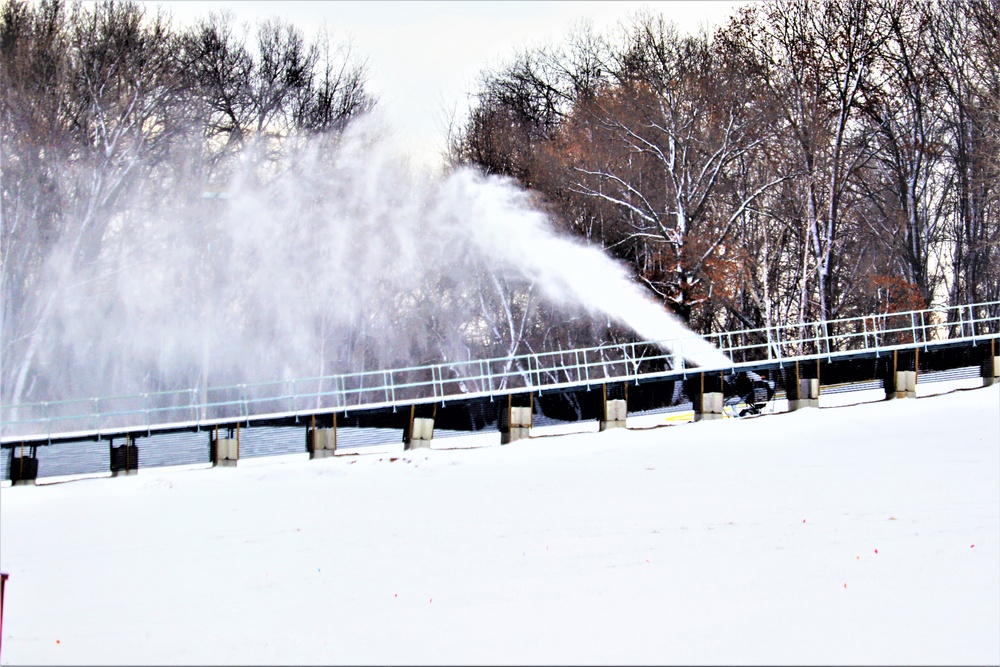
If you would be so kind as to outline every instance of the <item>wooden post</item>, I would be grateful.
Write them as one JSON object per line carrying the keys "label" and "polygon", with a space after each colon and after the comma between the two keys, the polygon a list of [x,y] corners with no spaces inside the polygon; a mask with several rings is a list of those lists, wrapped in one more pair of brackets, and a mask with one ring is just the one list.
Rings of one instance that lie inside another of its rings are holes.
{"label": "wooden post", "polygon": [[[693,400],[694,414],[694,421],[704,421],[720,419],[723,417],[722,410],[724,403],[724,393],[721,391],[722,387],[718,387],[719,391],[705,391],[705,373],[700,373],[700,395],[697,402]],[[720,383],[724,384],[724,374],[720,371]]]}
{"label": "wooden post", "polygon": [[[602,418],[599,425],[599,430],[602,431],[615,428],[623,428],[626,426],[627,412],[627,401],[624,399],[608,399],[608,384],[604,383],[602,393],[603,401],[603,407]],[[625,394],[627,397],[627,383],[625,383]]]}
{"label": "wooden post", "polygon": [[795,374],[794,397],[788,397],[788,410],[789,412],[808,407],[818,407],[819,397],[819,389],[820,361],[817,357],[816,364],[816,378],[803,378],[798,359],[795,366],[796,370]]}
{"label": "wooden post", "polygon": [[898,364],[896,364],[895,379],[895,392],[896,398],[911,398],[915,397],[916,384],[917,378],[917,369],[919,361],[919,348],[915,348],[913,357],[914,361],[914,370],[899,370]]}
{"label": "wooden post", "polygon": [[10,478],[13,486],[31,485],[35,486],[39,467],[36,449],[33,445],[28,455],[25,455],[25,443],[22,442],[20,449],[21,457],[14,457],[14,449],[11,450],[11,457]]}
{"label": "wooden post", "polygon": [[310,422],[310,426],[307,432],[307,438],[306,446],[310,460],[318,458],[326,458],[335,455],[337,442],[336,417],[336,413],[333,413],[331,421],[332,425],[330,428],[322,428],[317,426],[316,416],[312,415]]}
{"label": "wooden post", "polygon": [[[437,404],[435,403],[431,405],[431,416],[416,416],[416,404],[411,405],[408,428],[404,436],[404,449],[407,450],[425,448],[429,449],[433,436]],[[426,415],[426,410],[421,410],[422,414]]]}
{"label": "wooden post", "polygon": [[885,396],[885,400],[895,400],[897,388],[896,386],[898,359],[897,351],[893,350],[891,367],[886,371],[882,371],[882,376],[883,388]]}
{"label": "wooden post", "polygon": [[1000,356],[997,356],[996,342],[996,338],[991,338],[989,350],[982,361],[981,372],[984,387],[989,387],[996,383],[1000,375]]}
{"label": "wooden post", "polygon": [[236,467],[238,463],[240,444],[240,427],[238,421],[235,426],[235,435],[231,427],[229,437],[225,438],[220,438],[218,424],[214,430],[211,445],[211,462],[213,466],[226,467]]}
{"label": "wooden post", "polygon": [[506,433],[501,429],[501,444],[508,444],[517,440],[528,438],[530,434],[530,430],[533,420],[533,393],[529,393],[529,406],[525,407],[513,406],[513,395],[508,394],[507,407],[507,428]]}
{"label": "wooden post", "polygon": [[114,438],[109,439],[109,447],[110,469],[112,477],[116,477],[120,475],[130,475],[137,474],[138,468],[138,449],[131,434],[126,434],[124,446],[114,447]]}

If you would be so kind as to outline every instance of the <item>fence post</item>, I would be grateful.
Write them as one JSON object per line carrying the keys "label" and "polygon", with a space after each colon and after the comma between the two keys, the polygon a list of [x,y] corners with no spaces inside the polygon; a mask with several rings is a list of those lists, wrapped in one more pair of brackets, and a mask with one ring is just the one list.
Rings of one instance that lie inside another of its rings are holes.
{"label": "fence post", "polygon": [[817,356],[816,377],[804,377],[801,369],[799,360],[796,360],[795,365],[794,381],[789,381],[786,374],[786,393],[789,412],[809,407],[819,407],[819,360]]}
{"label": "fence post", "polygon": [[914,398],[916,395],[916,388],[919,365],[919,347],[915,347],[912,351],[912,356],[909,351],[904,351],[904,364],[908,367],[912,358],[913,370],[900,370],[900,364],[898,358],[894,361],[895,371],[895,382],[894,382],[896,398]]}
{"label": "fence post", "polygon": [[421,404],[421,409],[418,416],[417,405],[413,404],[410,409],[408,420],[404,433],[404,450],[410,450],[422,448],[429,450],[433,435],[437,404],[431,404],[429,415],[427,411],[427,404]]}
{"label": "fence post", "polygon": [[688,384],[686,392],[691,400],[694,414],[693,420],[696,422],[723,419],[724,395],[721,380],[713,372],[708,376],[709,380],[707,384],[705,372],[699,372],[697,380]]}
{"label": "fence post", "polygon": [[[515,441],[529,437],[533,421],[533,393],[528,393],[526,402],[523,394],[519,394],[517,402],[522,405],[514,405],[514,394],[507,394],[506,406],[500,408],[501,412],[499,420],[499,426],[501,437],[501,444],[509,444]],[[528,402],[527,406],[522,404]]]}
{"label": "fence post", "polygon": [[27,457],[25,454],[25,444],[22,442],[20,446],[20,457],[14,457],[14,448],[11,449],[10,460],[10,470],[9,472],[11,481],[13,486],[36,485],[39,467],[39,462],[37,456],[37,447],[33,446],[29,446],[29,451]]}
{"label": "fence post", "polygon": [[897,374],[898,350],[893,350],[891,363],[886,359],[886,368],[881,371],[885,400],[892,400],[896,398],[897,384]]}
{"label": "fence post", "polygon": [[627,380],[612,388],[613,398],[609,398],[609,383],[604,383],[602,392],[603,414],[599,426],[600,431],[617,428],[622,428],[626,427],[627,411]]}
{"label": "fence post", "polygon": [[331,423],[329,427],[325,427],[317,426],[316,415],[311,416],[310,425],[307,431],[306,443],[306,447],[310,460],[318,458],[327,458],[335,455],[337,440],[337,426],[336,413],[334,412],[331,418]]}
{"label": "fence post", "polygon": [[228,432],[227,437],[219,438],[219,428],[217,425],[212,434],[210,450],[210,459],[213,466],[222,467],[237,467],[239,458],[239,422],[237,422],[235,428],[231,427],[227,427]]}
{"label": "fence post", "polygon": [[982,364],[983,387],[989,387],[996,383],[1000,377],[1000,357],[998,353],[996,342],[997,338],[990,338],[990,346]]}
{"label": "fence post", "polygon": [[112,477],[116,477],[120,475],[133,475],[137,474],[139,465],[139,454],[138,447],[135,443],[132,434],[126,434],[124,445],[115,447],[113,438],[109,438],[110,458],[110,470]]}

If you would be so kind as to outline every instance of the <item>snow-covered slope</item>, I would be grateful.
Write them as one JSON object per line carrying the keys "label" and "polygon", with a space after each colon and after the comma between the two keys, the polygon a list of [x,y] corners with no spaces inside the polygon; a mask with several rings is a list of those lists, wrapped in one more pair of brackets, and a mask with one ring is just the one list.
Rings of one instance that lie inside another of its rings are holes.
{"label": "snow-covered slope", "polygon": [[464,663],[832,663],[999,663],[1000,659],[1000,386],[937,397],[660,428],[537,438],[502,447],[266,462],[236,469],[146,470],[134,477],[0,490],[0,569],[9,573],[0,660],[5,664]]}

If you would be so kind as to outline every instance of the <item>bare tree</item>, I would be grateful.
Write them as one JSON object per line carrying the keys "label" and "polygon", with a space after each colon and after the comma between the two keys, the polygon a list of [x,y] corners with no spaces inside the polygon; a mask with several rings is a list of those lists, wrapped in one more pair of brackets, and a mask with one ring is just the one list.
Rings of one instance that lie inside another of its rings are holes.
{"label": "bare tree", "polygon": [[877,59],[867,73],[868,102],[861,111],[872,126],[874,137],[870,150],[873,158],[865,178],[859,178],[859,184],[872,213],[864,218],[874,229],[874,238],[888,244],[885,273],[900,276],[915,286],[925,305],[930,302],[943,277],[941,252],[945,197],[949,187],[941,165],[944,157],[944,128],[940,111],[933,103],[942,86],[936,72],[929,38],[930,12],[927,6],[904,0],[885,3],[888,19],[888,31]]}
{"label": "bare tree", "polygon": [[997,183],[1000,178],[1000,82],[1000,57],[995,46],[1000,36],[1000,5],[995,1],[967,0],[963,2],[937,2],[930,20],[935,59],[944,89],[944,120],[947,131],[946,154],[955,191],[950,199],[951,211],[953,278],[950,291],[952,303],[992,301],[1000,298],[1000,211]]}
{"label": "bare tree", "polygon": [[575,173],[572,187],[577,193],[613,204],[621,211],[622,228],[614,242],[634,246],[642,280],[687,320],[693,309],[728,287],[735,260],[727,241],[735,224],[760,196],[790,176],[784,174],[767,178],[742,191],[729,187],[729,169],[738,161],[750,157],[766,142],[773,128],[762,121],[763,107],[752,102],[752,95],[737,61],[714,49],[708,36],[682,37],[660,17],[639,16],[628,32],[626,46],[616,55],[615,84],[594,95],[589,103],[578,105],[579,124],[569,126],[571,144],[581,147],[571,167]]}
{"label": "bare tree", "polygon": [[762,82],[775,98],[783,100],[782,115],[801,177],[797,178],[793,214],[802,218],[804,242],[802,262],[814,279],[813,288],[803,282],[800,319],[811,316],[825,319],[836,317],[856,278],[864,249],[849,243],[858,221],[850,215],[853,177],[864,167],[871,135],[858,120],[860,109],[868,103],[865,81],[886,36],[887,10],[864,0],[840,2],[797,0],[778,0],[748,11],[735,29],[761,67]]}
{"label": "bare tree", "polygon": [[300,28],[277,18],[266,20],[252,32],[249,25],[238,26],[233,13],[211,13],[184,36],[185,57],[191,64],[191,77],[200,94],[203,112],[200,116],[205,135],[218,160],[225,160],[255,139],[279,151],[282,140],[299,132],[322,133],[342,130],[347,121],[372,108],[376,99],[365,90],[369,75],[366,62],[356,62],[349,45],[333,45],[325,29],[315,43],[308,44]]}
{"label": "bare tree", "polygon": [[[30,171],[13,170],[4,174],[5,184],[21,191],[7,210],[17,211],[16,224],[27,226],[40,223],[49,225],[42,262],[6,265],[4,270],[20,274],[9,282],[29,281],[33,287],[24,296],[24,310],[5,321],[6,357],[19,360],[17,366],[5,368],[5,385],[14,401],[23,399],[43,340],[53,335],[48,323],[54,307],[66,297],[61,288],[41,290],[46,285],[66,283],[43,279],[75,275],[78,282],[97,270],[101,248],[115,228],[110,227],[119,203],[143,172],[160,161],[179,126],[170,121],[183,87],[171,52],[172,39],[167,22],[159,15],[148,19],[142,8],[134,4],[98,4],[92,11],[76,5],[68,17],[58,3],[42,5],[32,17],[32,10],[13,3],[5,8],[5,31],[10,35],[5,54],[14,61],[5,70],[12,90],[25,90],[42,67],[45,75],[36,82],[53,86],[36,98],[47,101],[49,119],[40,127],[30,111],[35,95],[7,99],[18,107],[5,113],[10,135],[36,128],[34,151],[38,173],[49,174],[46,183],[39,183]],[[35,212],[46,208],[32,204],[32,200],[45,195],[47,189],[55,202],[51,215],[35,216]],[[16,252],[18,246],[32,237],[6,230],[4,248]],[[18,54],[27,54],[25,62],[35,65],[17,68]],[[53,48],[65,50],[53,55]]]}
{"label": "bare tree", "polygon": [[[224,17],[211,16],[186,33],[176,30],[164,15],[133,1],[65,5],[57,0],[4,0],[0,8],[0,157],[0,286],[3,290],[0,356],[9,361],[0,368],[1,399],[17,403],[39,396],[79,392],[122,368],[108,347],[96,348],[87,336],[69,336],[60,326],[100,303],[109,322],[121,315],[116,304],[99,295],[113,292],[116,280],[151,247],[169,247],[170,229],[152,229],[147,220],[164,220],[163,210],[173,210],[182,221],[192,209],[212,207],[200,196],[232,172],[236,150],[257,143],[253,150],[279,152],[285,142],[306,135],[336,135],[348,120],[375,104],[366,91],[367,67],[354,61],[348,48],[333,45],[327,36],[308,44],[299,29],[279,20],[264,21],[253,34]],[[46,366],[83,358],[99,372],[72,375],[80,387],[44,387]],[[207,289],[212,285],[210,270],[198,274]],[[210,240],[211,215],[204,215],[206,240]]]}

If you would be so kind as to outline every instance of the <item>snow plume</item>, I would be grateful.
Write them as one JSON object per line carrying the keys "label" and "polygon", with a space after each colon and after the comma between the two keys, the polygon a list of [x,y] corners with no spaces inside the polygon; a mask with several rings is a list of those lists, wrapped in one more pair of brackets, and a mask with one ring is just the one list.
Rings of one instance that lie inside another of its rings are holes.
{"label": "snow plume", "polygon": [[525,192],[505,180],[485,178],[469,170],[459,170],[449,176],[440,188],[439,204],[455,212],[462,211],[467,219],[476,222],[455,229],[460,236],[468,235],[469,241],[481,252],[488,252],[501,269],[529,279],[549,298],[559,303],[580,306],[592,313],[601,313],[630,328],[645,340],[662,342],[666,350],[675,345],[687,360],[703,367],[723,367],[731,364],[727,357],[648,296],[628,275],[624,267],[599,249],[556,234],[543,214],[531,208]]}
{"label": "snow plume", "polygon": [[592,345],[606,339],[609,320],[629,327],[645,340],[683,339],[683,355],[696,365],[718,367],[730,362],[642,292],[621,266],[598,249],[558,235],[544,214],[531,205],[529,194],[510,182],[461,169],[442,176],[412,168],[392,146],[385,127],[376,116],[355,121],[341,137],[305,142],[276,159],[259,146],[245,150],[222,193],[206,193],[203,181],[142,184],[148,189],[171,187],[168,207],[142,206],[142,195],[110,224],[84,270],[67,271],[71,259],[50,260],[50,288],[38,291],[42,316],[34,328],[33,349],[20,363],[31,364],[32,381],[17,393],[5,386],[5,400],[15,402],[285,380],[525,352],[522,340],[541,310],[568,320],[588,316],[589,338],[576,336],[574,345]]}

